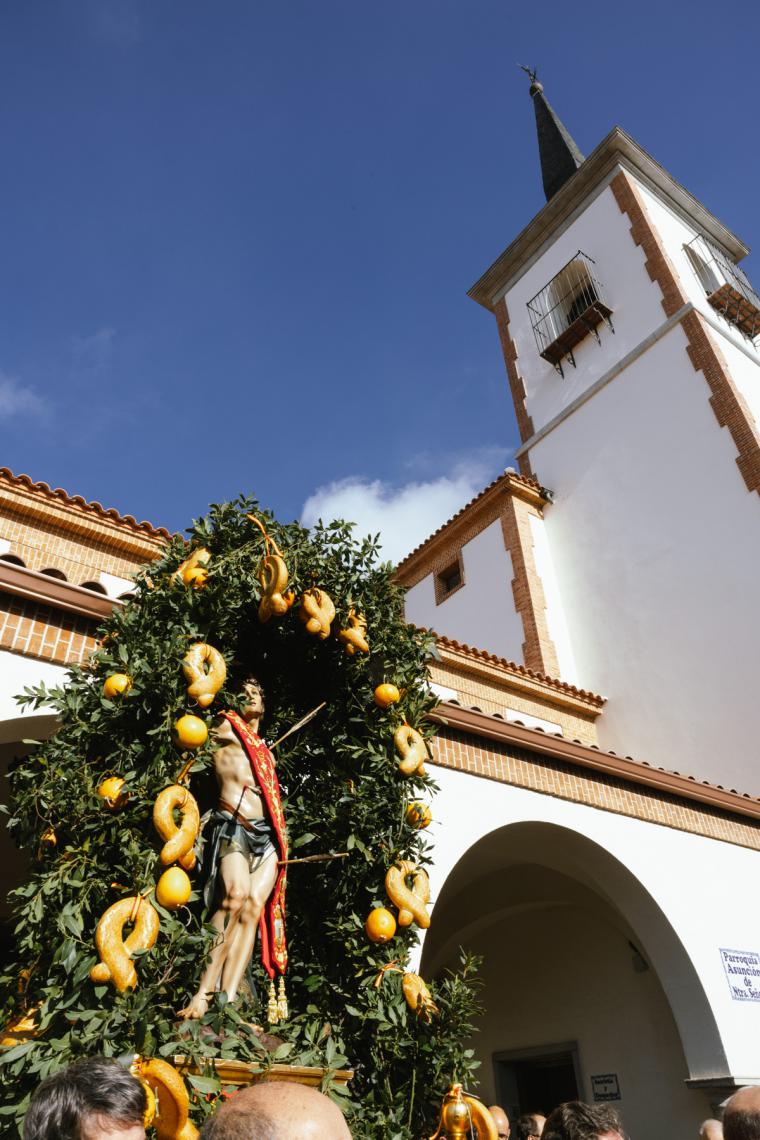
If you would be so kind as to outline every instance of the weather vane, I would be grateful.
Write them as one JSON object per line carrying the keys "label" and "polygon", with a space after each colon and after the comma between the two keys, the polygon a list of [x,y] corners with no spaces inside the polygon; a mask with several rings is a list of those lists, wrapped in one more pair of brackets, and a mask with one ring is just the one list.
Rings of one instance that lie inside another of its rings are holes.
{"label": "weather vane", "polygon": [[537,73],[536,69],[524,65],[518,64],[518,65],[528,76],[532,85],[538,81]]}

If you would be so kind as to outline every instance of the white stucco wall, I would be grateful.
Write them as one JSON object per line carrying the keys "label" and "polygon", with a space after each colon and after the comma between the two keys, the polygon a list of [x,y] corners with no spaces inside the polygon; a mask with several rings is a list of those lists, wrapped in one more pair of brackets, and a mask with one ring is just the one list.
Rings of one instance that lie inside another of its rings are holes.
{"label": "white stucco wall", "polygon": [[[434,862],[431,870],[432,924],[425,938],[435,938],[435,902],[450,872],[473,845],[493,831],[526,821],[553,826],[578,839],[583,854],[555,844],[554,834],[521,849],[517,861],[540,864],[560,859],[556,869],[594,889],[623,915],[635,934],[638,945],[660,980],[676,1020],[691,1078],[726,1077],[726,1064],[715,1044],[722,1045],[730,1075],[760,1082],[760,1055],[756,1046],[760,1028],[760,1002],[732,1000],[719,951],[723,948],[760,951],[760,913],[747,904],[748,892],[760,872],[760,853],[436,766],[433,773],[440,789],[433,803]],[[709,1040],[677,956],[666,950],[661,930],[666,927],[691,961],[704,993],[702,1008],[711,1010],[719,1035]],[[477,932],[477,925],[455,931],[449,946],[432,943],[439,963]],[[629,889],[627,871],[642,890],[641,899]],[[610,866],[602,867],[602,853],[613,857]],[[513,979],[504,976],[507,990]]]}
{"label": "white stucco wall", "polygon": [[545,523],[581,685],[609,698],[598,726],[600,746],[751,793],[760,794],[754,710],[760,623],[755,570],[760,562],[760,499],[748,492],[736,465],[736,448],[727,430],[719,427],[709,402],[710,393],[702,374],[693,370],[681,328],[675,328],[531,449],[531,461],[542,482],[555,492],[555,503],[545,510]]}
{"label": "white stucco wall", "polygon": [[23,716],[31,716],[39,714],[22,711],[16,703],[15,698],[27,687],[35,686],[43,682],[50,687],[63,683],[67,671],[61,666],[24,657],[0,649],[0,722],[11,720]]}
{"label": "white stucco wall", "polygon": [[531,516],[530,523],[533,542],[533,551],[537,573],[541,579],[546,603],[546,616],[548,631],[556,649],[559,666],[559,678],[572,684],[580,684],[571,640],[544,519]]}
{"label": "white stucco wall", "polygon": [[439,634],[488,651],[511,660],[521,661],[523,656],[522,646],[524,635],[521,619],[515,609],[511,585],[513,574],[510,556],[505,547],[500,520],[496,520],[462,548],[465,585],[436,606],[433,575],[429,575],[406,592],[405,610],[407,621],[424,628],[432,628]]}
{"label": "white stucco wall", "polygon": [[[518,367],[526,387],[526,406],[536,432],[567,406],[664,322],[665,316],[660,302],[661,294],[645,272],[643,251],[631,241],[629,218],[622,214],[611,190],[607,186],[576,219],[506,292],[506,299],[510,320],[510,329],[518,354]],[[527,308],[529,302],[580,249],[596,262],[595,271],[602,285],[602,299],[613,309],[614,336],[604,323],[599,330],[601,347],[591,335],[574,349],[577,368],[567,365],[562,379],[553,366],[539,356]]]}

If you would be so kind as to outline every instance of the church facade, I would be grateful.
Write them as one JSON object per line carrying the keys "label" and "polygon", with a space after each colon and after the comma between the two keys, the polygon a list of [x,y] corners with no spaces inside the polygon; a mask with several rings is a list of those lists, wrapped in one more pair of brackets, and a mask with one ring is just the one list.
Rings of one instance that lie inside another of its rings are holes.
{"label": "church facade", "polygon": [[[760,354],[760,302],[738,265],[746,247],[625,133],[617,128],[584,160],[535,81],[531,84],[547,204],[477,282],[470,296],[495,315],[521,438],[517,469],[507,471],[400,563],[396,578],[407,590],[407,619],[439,634],[429,676],[440,700],[432,770],[440,790],[433,803],[432,923],[420,951],[421,973],[429,978],[457,961],[461,946],[483,955],[484,1015],[473,1045],[482,1063],[481,1094],[511,1111],[548,1111],[563,1099],[611,1100],[638,1140],[686,1140],[734,1087],[760,1081],[760,924],[752,891],[760,873],[760,794],[753,698],[760,619],[753,586],[760,552]],[[161,551],[169,533],[2,469],[0,484],[0,763],[56,729],[53,716],[20,710],[12,698],[31,683],[64,683],[66,665],[84,660],[96,644],[98,622],[129,595],[131,574]],[[0,920],[7,917],[5,893],[25,870],[2,835]]]}

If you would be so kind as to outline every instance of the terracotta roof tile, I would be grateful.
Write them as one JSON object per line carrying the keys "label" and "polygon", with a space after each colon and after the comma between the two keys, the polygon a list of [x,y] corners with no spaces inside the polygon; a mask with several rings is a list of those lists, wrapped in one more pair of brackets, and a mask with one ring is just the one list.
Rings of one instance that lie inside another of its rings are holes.
{"label": "terracotta roof tile", "polygon": [[57,499],[64,504],[87,512],[153,538],[170,540],[173,535],[163,527],[157,528],[147,521],[138,522],[132,515],[122,515],[113,508],[104,508],[98,501],[89,502],[79,495],[71,496],[63,488],[52,489],[46,482],[35,482],[26,474],[16,475],[7,468],[3,466],[0,470],[0,480],[18,487],[22,487],[49,498]]}

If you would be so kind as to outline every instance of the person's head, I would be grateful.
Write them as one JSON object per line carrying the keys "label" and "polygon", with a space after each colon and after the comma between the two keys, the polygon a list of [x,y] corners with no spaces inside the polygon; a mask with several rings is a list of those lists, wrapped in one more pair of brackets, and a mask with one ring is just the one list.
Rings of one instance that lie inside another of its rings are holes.
{"label": "person's head", "polygon": [[723,1115],[723,1134],[724,1140],[760,1140],[760,1086],[749,1086],[740,1089],[725,1103]]}
{"label": "person's head", "polygon": [[496,1125],[499,1140],[507,1140],[510,1135],[510,1124],[506,1112],[500,1106],[494,1105],[488,1109]]}
{"label": "person's head", "polygon": [[540,1140],[545,1120],[544,1115],[533,1113],[529,1113],[520,1115],[512,1128],[511,1140]]}
{"label": "person's head", "polygon": [[145,1140],[144,1118],[146,1110],[146,1095],[142,1084],[116,1061],[97,1056],[77,1061],[45,1079],[34,1092],[23,1125],[23,1140]]}
{"label": "person's head", "polygon": [[250,676],[243,681],[242,688],[242,692],[245,703],[243,709],[242,714],[245,719],[261,718],[263,716],[265,707],[264,690],[257,678]]}
{"label": "person's head", "polygon": [[723,1140],[723,1127],[719,1120],[710,1118],[704,1121],[700,1127],[699,1136],[699,1140]]}
{"label": "person's head", "polygon": [[343,1116],[338,1107],[326,1096],[312,1088],[291,1082],[272,1081],[256,1084],[237,1093],[205,1123],[201,1132],[201,1140],[351,1140],[351,1136]]}
{"label": "person's head", "polygon": [[616,1111],[607,1104],[591,1104],[575,1101],[562,1104],[551,1113],[545,1124],[542,1140],[623,1140],[622,1124]]}

